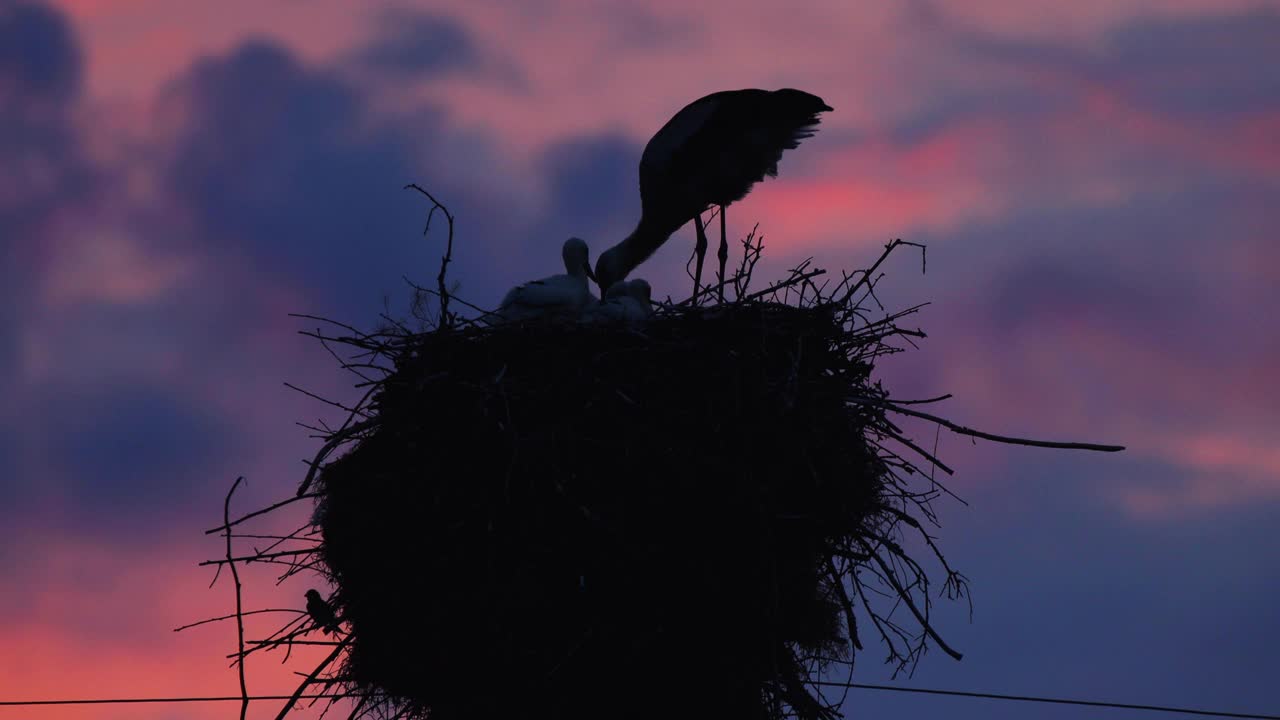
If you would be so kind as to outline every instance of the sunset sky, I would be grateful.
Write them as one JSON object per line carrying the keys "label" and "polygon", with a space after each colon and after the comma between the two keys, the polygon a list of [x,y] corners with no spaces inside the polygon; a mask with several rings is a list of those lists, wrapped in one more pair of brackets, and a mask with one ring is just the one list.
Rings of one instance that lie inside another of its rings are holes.
{"label": "sunset sky", "polygon": [[[232,588],[196,563],[223,553],[213,528],[232,479],[247,476],[235,506],[244,512],[291,494],[317,445],[295,421],[334,420],[332,409],[284,388],[285,381],[342,401],[356,395],[327,352],[296,332],[315,327],[287,315],[311,312],[370,328],[384,307],[405,314],[403,278],[433,280],[443,237],[422,237],[423,199],[400,188],[417,181],[457,215],[454,277],[467,301],[492,308],[511,284],[560,271],[560,243],[577,234],[598,252],[625,236],[639,215],[636,167],[645,141],[683,104],[717,89],[799,87],[831,104],[820,130],[726,216],[735,237],[760,224],[770,276],[810,256],[830,271],[866,267],[892,237],[928,244],[927,273],[910,251],[888,261],[880,299],[890,308],[931,301],[912,321],[930,337],[877,369],[888,388],[905,397],[954,393],[940,413],[989,432],[1127,445],[1118,456],[1006,447],[940,434],[937,451],[957,472],[948,485],[970,504],[939,501],[939,544],[972,583],[974,608],[942,602],[940,628],[963,662],[933,651],[902,685],[1279,713],[1280,565],[1280,42],[1280,2],[1261,0],[942,0],[777,2],[524,0],[417,4],[321,0],[0,0],[0,480],[0,699],[236,694],[233,625],[172,628],[233,609]],[[853,691],[844,707],[850,717],[1135,718],[1150,714]],[[0,718],[227,718],[237,708],[225,705],[0,709]],[[692,228],[681,230],[640,272],[660,295],[684,296]],[[247,574],[248,607],[298,607],[314,578],[274,586],[271,571]],[[250,664],[252,693],[290,693],[307,657]],[[868,644],[854,680],[884,682],[883,648]],[[279,704],[260,703],[250,716],[273,717]],[[930,446],[931,427],[907,426]]]}

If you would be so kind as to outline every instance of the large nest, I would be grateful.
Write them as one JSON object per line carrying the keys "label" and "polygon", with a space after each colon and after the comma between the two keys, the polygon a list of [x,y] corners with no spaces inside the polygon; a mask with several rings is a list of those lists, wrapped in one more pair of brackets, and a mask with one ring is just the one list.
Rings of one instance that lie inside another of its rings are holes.
{"label": "large nest", "polygon": [[[809,676],[832,662],[850,662],[859,640],[846,579],[879,553],[892,561],[872,568],[905,591],[927,579],[891,536],[912,507],[927,502],[936,488],[911,493],[895,471],[914,466],[883,450],[883,441],[898,434],[885,416],[889,398],[871,376],[874,358],[890,349],[885,339],[902,334],[892,318],[871,322],[857,311],[872,286],[851,276],[828,292],[801,266],[783,283],[753,295],[739,276],[735,300],[711,306],[665,304],[641,331],[563,323],[533,323],[486,328],[456,324],[426,332],[343,338],[391,360],[391,372],[376,384],[352,449],[319,473],[316,522],[324,537],[320,557],[336,588],[332,603],[349,628],[350,647],[341,677],[358,691],[382,693],[396,706],[431,718],[586,717],[833,717],[834,709],[804,688]],[[900,630],[894,658],[907,663],[923,648]],[[947,570],[948,588],[959,591],[963,578]]]}
{"label": "large nest", "polygon": [[[932,644],[959,659],[930,624],[931,577],[903,545],[904,529],[937,561],[948,596],[964,595],[964,578],[950,568],[925,527],[936,520],[929,503],[944,491],[931,472],[951,470],[905,436],[889,415],[921,417],[963,434],[1056,447],[1115,448],[1009,439],[963,428],[889,395],[872,376],[875,360],[924,333],[897,324],[917,308],[870,317],[879,266],[902,241],[891,242],[871,268],[825,284],[806,261],[781,282],[754,293],[748,285],[763,246],[752,234],[743,243],[743,261],[732,277],[682,303],[665,302],[641,329],[551,322],[482,326],[449,312],[443,264],[437,288],[436,326],[415,331],[398,322],[377,332],[314,333],[330,350],[335,342],[353,351],[344,366],[365,378],[366,394],[341,427],[320,430],[325,441],[297,495],[318,500],[311,524],[247,558],[232,558],[232,528],[285,502],[225,523],[228,565],[241,560],[289,563],[287,575],[313,568],[333,581],[330,604],[343,628],[329,657],[309,675],[286,710],[310,687],[330,697],[360,697],[351,717],[373,713],[444,720],[483,718],[835,718],[841,701],[811,690],[834,663],[850,666],[866,635],[883,643],[897,669],[908,668]],[[305,614],[238,656],[295,643],[329,621]],[[273,550],[290,541],[304,541],[303,549]]]}
{"label": "large nest", "polygon": [[761,693],[784,669],[793,667],[792,642],[809,655],[840,656],[847,642],[825,567],[831,548],[852,548],[881,526],[887,469],[862,437],[870,419],[865,407],[845,404],[846,393],[868,385],[868,364],[842,352],[839,328],[829,312],[748,303],[721,310],[713,320],[699,310],[663,313],[642,334],[569,325],[431,334],[410,338],[373,404],[379,427],[321,475],[319,523],[324,540],[322,556],[338,588],[337,604],[353,635],[347,674],[358,686],[383,690],[432,709],[432,718],[617,715],[652,718],[675,692],[707,704],[689,716],[765,717]]}

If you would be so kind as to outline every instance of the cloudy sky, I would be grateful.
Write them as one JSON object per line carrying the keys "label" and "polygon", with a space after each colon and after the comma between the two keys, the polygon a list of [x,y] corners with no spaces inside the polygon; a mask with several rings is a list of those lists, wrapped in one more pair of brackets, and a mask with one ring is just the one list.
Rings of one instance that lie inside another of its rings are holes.
{"label": "cloudy sky", "polygon": [[[686,102],[721,88],[799,86],[834,106],[819,132],[727,216],[735,236],[760,223],[773,273],[808,256],[829,269],[864,267],[893,236],[928,244],[927,274],[908,252],[890,260],[886,305],[933,302],[917,319],[929,340],[879,368],[888,387],[905,395],[954,394],[945,415],[995,432],[1128,445],[1120,456],[980,445],[943,433],[938,452],[958,472],[949,485],[970,503],[941,502],[940,543],[973,584],[974,608],[944,606],[942,630],[964,661],[932,652],[905,685],[1277,713],[1280,561],[1280,244],[1280,3],[1255,0],[931,0],[807,3],[544,0],[434,4],[235,0],[0,0],[0,440],[0,699],[235,694],[233,627],[216,624],[175,635],[173,627],[231,609],[231,589],[196,564],[221,553],[219,539],[201,534],[220,520],[222,495],[237,474],[250,483],[236,498],[244,511],[291,493],[315,444],[294,422],[333,418],[328,408],[284,388],[286,380],[342,400],[355,392],[288,312],[318,313],[366,327],[406,302],[402,278],[433,279],[442,242],[421,235],[424,204],[401,186],[417,181],[444,199],[458,218],[455,278],[467,300],[491,307],[513,282],[557,272],[559,244],[572,233],[602,249],[627,233],[637,218],[636,164],[646,139]],[[845,707],[851,717],[1126,718],[1137,714],[854,691]],[[0,710],[1,718],[214,718],[233,711],[230,705]],[[682,295],[691,230],[681,231],[644,270],[659,294]],[[250,607],[300,607],[310,579],[276,587],[269,572],[247,576]],[[289,692],[304,661],[251,665],[251,692]],[[858,681],[884,681],[874,647],[859,664]]]}

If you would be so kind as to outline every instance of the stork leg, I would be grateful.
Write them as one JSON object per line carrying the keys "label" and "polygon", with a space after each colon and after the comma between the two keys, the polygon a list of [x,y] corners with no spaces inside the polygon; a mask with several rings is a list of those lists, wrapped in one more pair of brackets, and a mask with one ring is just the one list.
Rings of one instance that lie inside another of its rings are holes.
{"label": "stork leg", "polygon": [[718,299],[721,304],[725,301],[725,278],[726,266],[728,255],[728,248],[726,230],[725,205],[719,206],[721,242],[718,251],[719,268],[718,279]]}
{"label": "stork leg", "polygon": [[695,226],[697,239],[695,246],[695,256],[696,260],[694,294],[694,305],[698,304],[699,300],[698,296],[701,289],[701,279],[705,255],[708,245],[705,229],[700,214],[694,216]]}

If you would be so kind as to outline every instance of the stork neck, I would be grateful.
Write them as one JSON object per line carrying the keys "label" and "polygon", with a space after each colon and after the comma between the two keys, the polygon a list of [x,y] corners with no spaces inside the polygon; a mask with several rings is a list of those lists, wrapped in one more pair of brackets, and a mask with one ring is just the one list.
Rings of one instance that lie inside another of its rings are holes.
{"label": "stork neck", "polygon": [[622,246],[626,249],[625,253],[628,266],[633,267],[649,258],[680,226],[672,227],[672,223],[663,223],[647,215],[642,215],[636,227],[628,237],[623,241]]}

